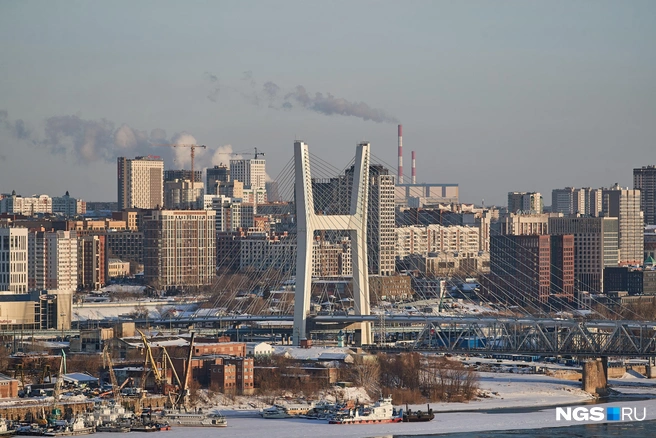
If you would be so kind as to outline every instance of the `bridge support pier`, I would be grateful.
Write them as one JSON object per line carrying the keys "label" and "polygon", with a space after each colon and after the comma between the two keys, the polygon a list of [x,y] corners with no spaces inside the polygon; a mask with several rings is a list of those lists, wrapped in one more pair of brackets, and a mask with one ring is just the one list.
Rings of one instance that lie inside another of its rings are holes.
{"label": "bridge support pier", "polygon": [[582,389],[589,393],[601,396],[607,395],[608,391],[607,386],[608,364],[608,357],[590,360],[584,362],[582,370]]}
{"label": "bridge support pier", "polygon": [[649,378],[656,378],[656,358],[651,357],[650,356],[648,365],[646,367],[646,377]]}

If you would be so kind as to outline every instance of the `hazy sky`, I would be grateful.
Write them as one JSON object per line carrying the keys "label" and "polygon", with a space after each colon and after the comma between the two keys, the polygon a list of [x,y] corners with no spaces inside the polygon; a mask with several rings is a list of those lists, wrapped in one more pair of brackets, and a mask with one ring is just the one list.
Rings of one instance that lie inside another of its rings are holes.
{"label": "hazy sky", "polygon": [[396,167],[396,121],[404,123],[404,169],[410,174],[410,150],[416,150],[418,181],[460,183],[461,201],[505,204],[508,191],[541,191],[548,205],[553,187],[632,185],[632,168],[656,162],[656,1],[640,1],[328,1],[49,1],[1,0],[0,5],[0,192],[63,194],[66,190],[86,200],[116,200],[116,157],[151,153],[166,157],[166,168],[188,166],[188,152],[148,146],[149,142],[196,141],[210,147],[198,160],[201,165],[228,159],[214,151],[246,151],[256,147],[266,153],[268,174],[275,178],[292,157],[294,138],[306,140],[314,154],[341,168],[352,159],[357,141],[370,140],[373,155]]}

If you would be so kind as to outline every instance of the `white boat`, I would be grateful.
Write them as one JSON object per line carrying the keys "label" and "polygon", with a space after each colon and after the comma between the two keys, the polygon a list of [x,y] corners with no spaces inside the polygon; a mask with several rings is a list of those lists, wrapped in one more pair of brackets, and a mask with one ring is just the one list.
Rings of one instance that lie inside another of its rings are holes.
{"label": "white boat", "polygon": [[336,414],[334,418],[329,421],[330,424],[363,424],[386,423],[399,423],[403,421],[402,409],[397,412],[392,403],[392,397],[382,398],[370,407],[357,407],[354,409],[350,409],[346,412]]}
{"label": "white boat", "polygon": [[211,413],[209,414],[201,412],[189,412],[174,410],[168,411],[164,410],[159,417],[167,422],[172,426],[179,427],[227,427],[227,422],[226,417],[218,413]]}
{"label": "white boat", "polygon": [[13,429],[9,429],[9,423],[7,420],[3,419],[0,418],[0,436],[10,435],[14,434],[15,431]]}
{"label": "white boat", "polygon": [[267,419],[277,419],[290,418],[291,416],[284,407],[280,406],[275,406],[262,410],[260,413],[261,417]]}

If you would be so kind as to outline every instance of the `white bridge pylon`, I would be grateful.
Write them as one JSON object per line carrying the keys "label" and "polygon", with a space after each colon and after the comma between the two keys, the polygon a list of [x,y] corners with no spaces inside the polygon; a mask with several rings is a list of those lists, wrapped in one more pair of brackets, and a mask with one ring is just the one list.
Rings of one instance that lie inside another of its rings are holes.
{"label": "white bridge pylon", "polygon": [[[297,257],[293,341],[294,345],[300,345],[300,341],[307,337],[306,327],[307,319],[310,309],[314,231],[331,230],[349,231],[352,254],[354,309],[356,315],[370,315],[367,251],[366,243],[368,192],[369,177],[370,144],[365,142],[357,144],[349,215],[315,215],[310,166],[309,145],[297,140],[294,144],[297,233]],[[360,344],[371,344],[371,322],[361,322]]]}

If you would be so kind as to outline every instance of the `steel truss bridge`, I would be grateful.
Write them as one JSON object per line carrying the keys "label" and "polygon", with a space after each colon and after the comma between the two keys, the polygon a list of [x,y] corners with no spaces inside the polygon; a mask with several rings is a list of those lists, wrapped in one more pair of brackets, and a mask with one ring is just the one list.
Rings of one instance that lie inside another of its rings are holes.
{"label": "steel truss bridge", "polygon": [[[405,332],[409,326],[416,328],[418,335],[409,347],[420,350],[480,353],[506,353],[548,356],[564,355],[598,357],[605,356],[656,357],[656,322],[613,320],[586,321],[566,319],[522,317],[496,317],[405,315],[322,315],[308,317],[308,325],[318,331],[335,329],[358,323],[368,322],[375,326],[374,332],[394,332],[396,327],[403,327]],[[194,324],[199,327],[218,327],[268,321],[293,322],[293,316],[240,315],[234,316],[191,318],[181,318],[173,320],[175,326]],[[152,320],[146,321],[154,325],[168,326],[172,323],[169,319]],[[146,322],[140,320],[138,324]]]}

